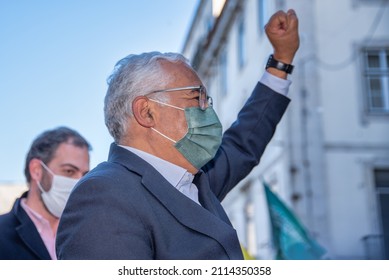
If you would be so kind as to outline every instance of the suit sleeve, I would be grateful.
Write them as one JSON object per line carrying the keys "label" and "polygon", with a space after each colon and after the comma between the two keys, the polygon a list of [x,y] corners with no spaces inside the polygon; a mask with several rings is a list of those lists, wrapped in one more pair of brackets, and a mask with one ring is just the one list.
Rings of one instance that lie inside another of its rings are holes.
{"label": "suit sleeve", "polygon": [[283,115],[290,101],[290,99],[285,96],[275,92],[263,84],[258,83],[249,99],[239,113],[237,119],[228,130],[224,133],[221,146],[213,160],[206,165],[203,169],[209,177],[211,188],[220,201],[226,196],[228,192],[242,180],[258,164],[263,153],[267,145],[275,133],[276,127]]}

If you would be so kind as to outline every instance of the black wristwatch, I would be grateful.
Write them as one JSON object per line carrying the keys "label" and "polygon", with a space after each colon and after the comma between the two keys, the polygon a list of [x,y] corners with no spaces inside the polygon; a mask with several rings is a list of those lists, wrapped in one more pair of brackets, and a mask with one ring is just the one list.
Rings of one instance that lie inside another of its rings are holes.
{"label": "black wristwatch", "polygon": [[294,67],[294,66],[290,64],[286,64],[282,62],[276,60],[273,56],[274,55],[270,55],[265,68],[267,69],[270,68],[275,68],[282,71],[286,72],[288,74],[292,74]]}

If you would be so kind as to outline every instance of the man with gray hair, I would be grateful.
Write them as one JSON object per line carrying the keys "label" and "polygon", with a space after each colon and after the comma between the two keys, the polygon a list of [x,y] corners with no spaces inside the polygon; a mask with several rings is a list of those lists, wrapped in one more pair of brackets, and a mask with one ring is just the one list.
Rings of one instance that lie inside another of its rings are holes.
{"label": "man with gray hair", "polygon": [[290,100],[285,95],[290,83],[286,78],[293,68],[291,64],[299,45],[298,20],[294,11],[290,9],[287,13],[280,11],[272,16],[266,28],[266,32],[274,50],[267,66],[267,70],[239,114],[236,122],[222,135],[222,126],[212,106],[212,100],[198,75],[181,54],[154,52],[128,56],[118,62],[110,78],[104,106],[106,126],[116,142],[111,145],[108,161],[100,164],[82,179],[70,197],[60,222],[57,238],[57,254],[60,259],[243,259],[236,233],[220,203],[227,193],[257,165],[281,118]]}
{"label": "man with gray hair", "polygon": [[0,260],[18,260],[56,259],[55,246],[55,238],[59,220],[70,193],[77,182],[89,169],[89,156],[90,144],[76,131],[66,127],[60,127],[43,132],[33,142],[27,155],[25,163],[25,174],[29,190],[16,200],[10,212],[0,216]]}

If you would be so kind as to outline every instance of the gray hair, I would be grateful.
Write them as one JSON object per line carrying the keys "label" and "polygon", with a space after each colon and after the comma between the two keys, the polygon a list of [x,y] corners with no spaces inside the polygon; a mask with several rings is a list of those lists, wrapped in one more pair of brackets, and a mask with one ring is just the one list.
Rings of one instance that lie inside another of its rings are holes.
{"label": "gray hair", "polygon": [[53,158],[60,144],[64,143],[68,143],[81,148],[87,148],[89,152],[92,149],[91,146],[85,138],[83,137],[76,131],[67,127],[59,127],[54,129],[45,131],[38,136],[33,142],[27,154],[25,164],[25,169],[24,171],[27,182],[31,182],[31,175],[29,169],[29,164],[31,160],[35,158],[40,160],[47,165]]}
{"label": "gray hair", "polygon": [[175,63],[181,62],[194,71],[189,62],[184,56],[178,53],[169,53],[152,52],[136,55],[129,55],[116,63],[114,70],[107,80],[108,84],[108,89],[105,98],[104,109],[105,123],[109,131],[117,144],[127,131],[128,118],[133,117],[132,106],[133,100],[138,96],[145,95],[153,91],[163,89],[169,81],[167,76],[161,66],[161,61],[167,61]]}

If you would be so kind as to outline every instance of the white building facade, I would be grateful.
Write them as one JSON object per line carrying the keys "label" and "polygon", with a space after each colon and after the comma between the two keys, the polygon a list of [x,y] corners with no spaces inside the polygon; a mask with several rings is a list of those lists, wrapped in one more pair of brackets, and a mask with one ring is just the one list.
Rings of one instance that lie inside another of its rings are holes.
{"label": "white building facade", "polygon": [[18,184],[4,183],[0,182],[0,215],[8,212],[11,210],[16,199],[20,197],[24,192],[28,190],[27,186],[24,184]]}
{"label": "white building facade", "polygon": [[[389,0],[232,0],[222,1],[200,0],[183,48],[183,54],[190,59],[214,100],[214,106],[225,129],[229,127],[263,73],[265,63],[272,50],[263,28],[270,16],[277,10],[295,9],[299,18],[300,48],[294,61],[295,69],[290,78],[293,82],[289,94],[292,101],[272,140],[268,146],[259,165],[228,195],[223,204],[238,233],[240,240],[252,255],[261,259],[272,259],[274,255],[272,246],[267,207],[262,182],[266,181],[294,212],[320,244],[328,250],[331,259],[389,259]],[[217,2],[222,2],[221,11],[213,15]]]}

